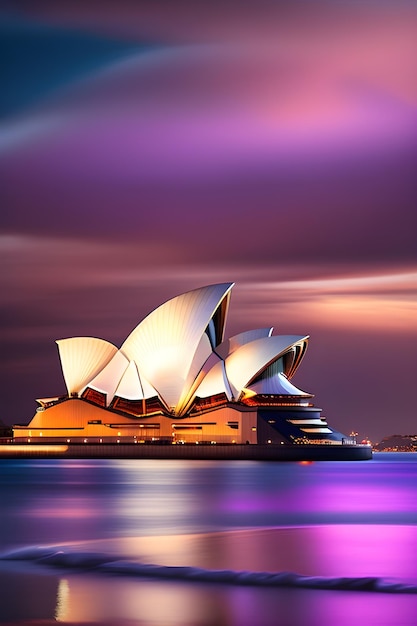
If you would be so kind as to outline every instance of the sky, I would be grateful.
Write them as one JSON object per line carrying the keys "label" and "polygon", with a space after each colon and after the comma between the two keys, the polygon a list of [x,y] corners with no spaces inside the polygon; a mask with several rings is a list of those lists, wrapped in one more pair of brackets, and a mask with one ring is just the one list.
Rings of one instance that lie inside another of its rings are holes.
{"label": "sky", "polygon": [[312,394],[333,428],[377,442],[389,434],[417,434],[415,401],[417,362],[417,6],[404,0],[353,2],[306,0],[286,3],[271,0],[145,1],[3,0],[0,4],[1,80],[0,125],[1,401],[0,419],[7,424],[27,424],[36,410],[35,399],[65,393],[55,340],[73,336],[98,336],[119,346],[139,321],[162,302],[185,291],[217,282],[235,282],[226,332],[230,335],[253,328],[273,326],[275,334],[310,334],[308,351],[292,382]]}

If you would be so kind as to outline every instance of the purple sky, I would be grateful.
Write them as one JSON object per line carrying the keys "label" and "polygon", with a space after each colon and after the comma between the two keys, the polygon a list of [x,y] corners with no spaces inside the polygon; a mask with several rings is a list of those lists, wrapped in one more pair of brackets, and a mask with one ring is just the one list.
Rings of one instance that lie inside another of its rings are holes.
{"label": "purple sky", "polygon": [[277,334],[311,334],[310,347],[293,383],[314,394],[330,424],[348,434],[352,429],[376,441],[391,433],[417,433],[414,402],[417,366],[417,8],[406,2],[337,3],[327,2],[274,3],[254,0],[240,4],[229,2],[109,2],[31,1],[13,0],[0,16],[7,66],[2,82],[7,88],[0,119],[1,199],[1,362],[2,420],[7,423],[27,423],[35,411],[35,399],[65,392],[54,339],[80,335],[99,336],[118,345],[147,313],[169,298],[189,289],[216,282],[235,281],[227,330],[228,334],[271,325]]}

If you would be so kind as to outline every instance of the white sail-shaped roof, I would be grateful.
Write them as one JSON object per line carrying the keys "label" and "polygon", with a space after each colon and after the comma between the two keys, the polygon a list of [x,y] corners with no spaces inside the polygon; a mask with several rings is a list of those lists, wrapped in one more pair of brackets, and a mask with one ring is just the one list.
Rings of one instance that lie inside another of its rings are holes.
{"label": "white sail-shaped roof", "polygon": [[193,395],[194,390],[204,375],[207,361],[213,354],[209,337],[205,332],[201,337],[200,342],[197,348],[186,379],[181,396],[176,407],[176,414],[181,415],[185,407],[189,402]]}
{"label": "white sail-shaped roof", "polygon": [[197,397],[204,398],[223,393],[227,396],[228,400],[231,400],[233,395],[225,372],[225,364],[223,360],[219,359],[218,360],[206,375],[196,390],[194,395]]}
{"label": "white sail-shaped roof", "polygon": [[111,403],[118,385],[129,365],[128,359],[119,351],[117,351],[109,362],[101,372],[92,380],[88,383],[88,387],[95,389],[100,392],[106,394],[106,402],[107,406]]}
{"label": "white sail-shaped roof", "polygon": [[212,319],[210,338],[218,344],[223,340],[224,327],[232,283],[212,285],[191,291],[171,299],[149,314],[131,333],[121,347],[121,351],[131,360],[136,361],[138,367],[168,406],[174,409],[187,394],[189,385],[188,375],[192,364],[196,373],[201,368],[206,357],[204,350],[201,355],[202,363],[197,363],[195,359],[196,352],[200,345],[201,338]]}
{"label": "white sail-shaped roof", "polygon": [[55,341],[57,342],[64,378],[69,395],[79,394],[83,390],[90,380],[94,378],[107,364],[117,351],[117,348],[109,342],[101,339],[90,337],[75,337]]}
{"label": "white sail-shaped roof", "polygon": [[311,396],[293,385],[290,380],[300,364],[308,344],[308,336],[288,335],[271,336],[272,328],[264,328],[243,332],[223,341],[225,324],[233,283],[221,283],[193,290],[167,301],[147,316],[129,335],[119,350],[110,342],[90,337],[77,337],[57,341],[63,372],[69,395],[81,395],[85,388],[89,387],[106,395],[107,407],[115,396],[129,400],[144,400],[157,397],[169,412],[177,416],[185,415],[196,399],[224,394],[229,401],[237,401],[245,394],[298,395]]}
{"label": "white sail-shaped roof", "polygon": [[139,376],[142,387],[144,398],[145,399],[153,398],[154,397],[158,396],[158,393],[154,387],[147,380],[143,372],[139,372]]}
{"label": "white sail-shaped roof", "polygon": [[143,391],[136,365],[134,361],[131,361],[128,366],[116,390],[115,395],[122,398],[130,400],[140,400],[144,398]]}
{"label": "white sail-shaped roof", "polygon": [[139,400],[151,398],[158,396],[158,393],[146,379],[143,374],[141,375],[138,370],[137,365],[134,361],[131,361],[128,366],[116,390],[114,395],[127,400]]}
{"label": "white sail-shaped roof", "polygon": [[283,373],[279,373],[273,376],[262,378],[249,386],[249,390],[257,394],[280,395],[305,396],[311,397],[311,395],[301,390],[291,383]]}
{"label": "white sail-shaped roof", "polygon": [[243,345],[264,337],[270,337],[274,327],[268,328],[256,329],[243,332],[229,338],[216,347],[216,352],[221,358],[225,359],[230,354]]}
{"label": "white sail-shaped roof", "polygon": [[240,394],[244,388],[250,387],[250,383],[264,370],[272,363],[289,351],[296,345],[306,345],[309,336],[283,335],[274,336],[258,339],[242,346],[229,355],[225,361],[226,371],[227,377],[231,386]]}

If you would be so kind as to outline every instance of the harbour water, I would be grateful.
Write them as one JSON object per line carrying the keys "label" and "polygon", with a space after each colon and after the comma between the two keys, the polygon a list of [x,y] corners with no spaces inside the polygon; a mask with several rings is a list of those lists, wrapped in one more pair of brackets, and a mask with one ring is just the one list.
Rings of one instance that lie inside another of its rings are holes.
{"label": "harbour water", "polygon": [[[43,625],[56,623],[79,624],[242,626],[256,625],[302,626],[347,626],[356,623],[379,626],[416,626],[417,604],[417,453],[376,453],[372,461],[354,462],[281,463],[248,461],[78,460],[0,460],[0,623]],[[294,572],[285,585],[266,582],[265,573]],[[149,563],[163,566],[146,570]]]}

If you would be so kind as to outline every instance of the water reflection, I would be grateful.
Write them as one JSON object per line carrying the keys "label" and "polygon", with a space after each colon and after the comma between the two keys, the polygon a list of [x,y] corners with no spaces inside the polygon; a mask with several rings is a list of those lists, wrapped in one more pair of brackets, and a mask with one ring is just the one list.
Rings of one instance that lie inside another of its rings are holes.
{"label": "water reflection", "polygon": [[[87,549],[167,565],[186,565],[206,568],[260,571],[293,571],[306,575],[339,576],[377,576],[417,582],[417,570],[414,557],[417,551],[417,455],[378,455],[372,462],[295,464],[287,463],[103,460],[97,461],[47,460],[9,461],[1,463],[0,484],[1,511],[0,522],[1,549],[40,544],[64,544],[71,549]],[[359,620],[373,626],[414,626],[417,609],[417,597],[378,594],[292,589],[261,589],[125,578],[41,569],[25,564],[0,562],[0,588],[4,593],[0,608],[0,621],[26,621],[39,619],[72,623],[114,623],[230,625],[263,624],[270,625],[348,626]]]}
{"label": "water reflection", "polygon": [[68,578],[60,578],[57,591],[56,607],[55,616],[56,621],[62,621],[64,622],[68,620],[68,616],[70,612],[70,604],[71,600],[70,595],[70,586]]}
{"label": "water reflection", "polygon": [[345,523],[360,524],[414,524],[417,520],[417,501],[414,491],[417,480],[417,463],[387,463],[383,462],[301,464],[243,462],[119,461],[115,460],[85,461],[5,462],[0,479],[0,495],[7,504],[3,509],[1,521],[2,541],[12,545],[146,535],[183,534],[258,527]]}
{"label": "water reflection", "polygon": [[240,588],[161,582],[123,580],[111,577],[100,581],[89,575],[65,577],[66,584],[58,583],[57,604],[62,606],[63,599],[60,595],[64,589],[66,613],[57,613],[56,621],[64,623],[127,624],[151,624],[155,626],[252,626],[257,623],[266,626],[349,626],[359,622],[377,626],[414,626],[417,609],[417,598],[413,596],[378,595],[359,592],[316,591],[292,589],[274,589]]}

